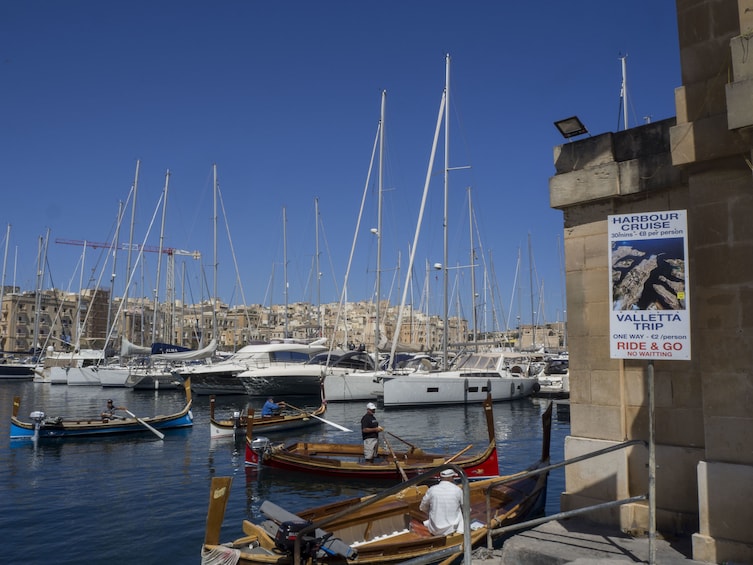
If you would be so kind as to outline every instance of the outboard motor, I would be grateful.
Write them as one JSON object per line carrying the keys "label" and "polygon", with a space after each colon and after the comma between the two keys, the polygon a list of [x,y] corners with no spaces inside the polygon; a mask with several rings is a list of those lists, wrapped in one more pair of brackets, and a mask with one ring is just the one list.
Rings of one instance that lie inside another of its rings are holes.
{"label": "outboard motor", "polygon": [[258,437],[252,440],[251,445],[252,450],[258,454],[260,458],[270,449],[271,441],[266,437]]}
{"label": "outboard motor", "polygon": [[[270,519],[263,523],[269,534],[274,538],[276,547],[285,552],[293,554],[299,531],[312,523],[268,501],[264,501],[260,508],[260,512]],[[337,556],[344,557],[349,561],[357,559],[358,551],[338,538],[333,537],[332,533],[317,528],[300,539],[301,557],[309,557],[322,558],[326,556]]]}
{"label": "outboard motor", "polygon": [[[275,544],[277,548],[286,553],[293,553],[296,541],[299,537],[299,533],[304,527],[308,526],[312,523],[308,521],[287,521],[280,524],[275,536]],[[311,533],[300,538],[300,553],[302,558],[306,559],[314,555],[319,547],[320,541]]]}
{"label": "outboard motor", "polygon": [[34,411],[30,413],[30,418],[33,422],[34,430],[33,441],[37,440],[39,436],[39,429],[41,428],[46,416],[43,411]]}
{"label": "outboard motor", "polygon": [[38,424],[45,420],[46,414],[42,411],[34,411],[30,413],[30,418]]}

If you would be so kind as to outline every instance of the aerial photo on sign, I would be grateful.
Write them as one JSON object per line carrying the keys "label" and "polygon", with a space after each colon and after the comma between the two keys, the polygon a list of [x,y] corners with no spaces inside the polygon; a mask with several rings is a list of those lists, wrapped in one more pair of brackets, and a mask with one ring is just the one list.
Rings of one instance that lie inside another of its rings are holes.
{"label": "aerial photo on sign", "polygon": [[641,358],[690,359],[690,331],[688,297],[687,232],[685,211],[668,211],[609,216],[610,274],[610,306],[611,358]]}
{"label": "aerial photo on sign", "polygon": [[681,237],[670,239],[653,239],[633,241],[612,241],[612,302],[614,310],[685,310],[685,266],[684,241]]}

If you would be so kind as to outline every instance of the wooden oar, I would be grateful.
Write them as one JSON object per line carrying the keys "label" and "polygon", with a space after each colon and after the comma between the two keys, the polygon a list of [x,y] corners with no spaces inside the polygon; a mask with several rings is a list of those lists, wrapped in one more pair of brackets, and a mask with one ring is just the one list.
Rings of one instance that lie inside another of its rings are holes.
{"label": "wooden oar", "polygon": [[408,480],[407,474],[405,472],[398,459],[385,435],[384,440],[387,447],[399,472],[401,475],[403,482],[407,482]]}
{"label": "wooden oar", "polygon": [[473,444],[471,444],[466,447],[451,457],[445,460],[443,464],[449,463],[453,461],[459,457],[461,455],[473,447]]}
{"label": "wooden oar", "polygon": [[286,402],[285,403],[286,406],[303,413],[309,416],[321,421],[334,427],[342,431],[348,432],[352,432],[352,430],[338,424],[317,416],[310,412],[294,406]]}
{"label": "wooden oar", "polygon": [[128,410],[123,408],[124,411],[158,437],[159,439],[164,440],[164,434],[159,431],[137,416]]}
{"label": "wooden oar", "polygon": [[388,434],[409,446],[410,447],[412,452],[417,451],[421,454],[422,450],[416,446],[394,434],[390,432],[385,432]]}

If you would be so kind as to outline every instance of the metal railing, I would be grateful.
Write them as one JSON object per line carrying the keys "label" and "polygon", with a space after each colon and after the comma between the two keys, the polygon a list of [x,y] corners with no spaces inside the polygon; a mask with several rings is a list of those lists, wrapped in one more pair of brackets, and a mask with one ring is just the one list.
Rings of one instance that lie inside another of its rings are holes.
{"label": "metal railing", "polygon": [[[406,481],[402,482],[322,520],[311,523],[299,531],[294,544],[293,564],[301,563],[301,539],[307,534],[323,528],[330,523],[390,496],[434,477],[444,469],[453,469],[461,478],[463,493],[463,506],[464,532],[463,551],[465,564],[471,564],[470,507],[470,489],[468,479],[463,469],[452,463],[447,463],[431,469]],[[631,440],[550,465],[504,477],[492,482],[486,489],[487,526],[491,523],[491,490],[503,484],[538,475],[569,465],[637,445],[648,446],[647,442],[640,440]],[[551,521],[562,519],[601,509],[609,508],[647,499],[647,495],[639,495],[629,498],[595,505],[513,524],[494,529],[487,529],[487,548],[493,549],[492,536],[530,527]],[[443,555],[433,551],[430,555],[415,558],[405,561],[402,565],[419,565],[435,562],[458,552],[454,547],[442,550]]]}
{"label": "metal railing", "polygon": [[[487,487],[486,492],[487,525],[491,523],[491,492],[493,488],[514,481],[534,476],[599,456],[637,445],[648,446],[647,441],[635,439],[624,442],[599,450],[530,471],[508,476],[494,482]],[[629,503],[648,499],[646,494],[620,500],[594,505],[522,522],[487,530],[487,548],[492,550],[493,546],[492,536],[527,528],[551,521],[567,518],[597,510],[619,506]]]}

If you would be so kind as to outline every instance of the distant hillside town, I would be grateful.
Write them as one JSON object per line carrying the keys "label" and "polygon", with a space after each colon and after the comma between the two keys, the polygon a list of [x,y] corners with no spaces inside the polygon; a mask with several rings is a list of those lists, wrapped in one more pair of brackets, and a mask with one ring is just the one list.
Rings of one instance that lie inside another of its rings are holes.
{"label": "distant hillside town", "polygon": [[[118,296],[111,301],[108,291],[85,290],[79,294],[55,289],[21,292],[19,288],[6,286],[3,293],[0,327],[0,349],[7,353],[31,353],[52,347],[57,351],[67,351],[76,348],[117,349],[122,333],[132,342],[141,345],[162,342],[195,348],[206,345],[216,333],[220,350],[233,351],[251,342],[289,339],[306,340],[334,337],[335,345],[343,348],[364,346],[372,348],[375,341],[376,312],[374,302],[347,302],[341,309],[338,303],[316,305],[304,302],[267,306],[257,304],[231,307],[218,300],[208,300],[189,305],[177,300],[172,303],[159,303],[143,298],[128,298],[126,306]],[[560,322],[533,326],[529,324],[493,332],[473,331],[466,319],[457,316],[448,318],[448,344],[454,346],[471,342],[523,349],[542,349],[561,352],[567,348],[566,323]],[[442,350],[444,327],[441,315],[429,315],[407,306],[403,314],[397,342],[417,351]],[[379,310],[380,340],[383,349],[393,341],[399,308],[383,301]]]}

